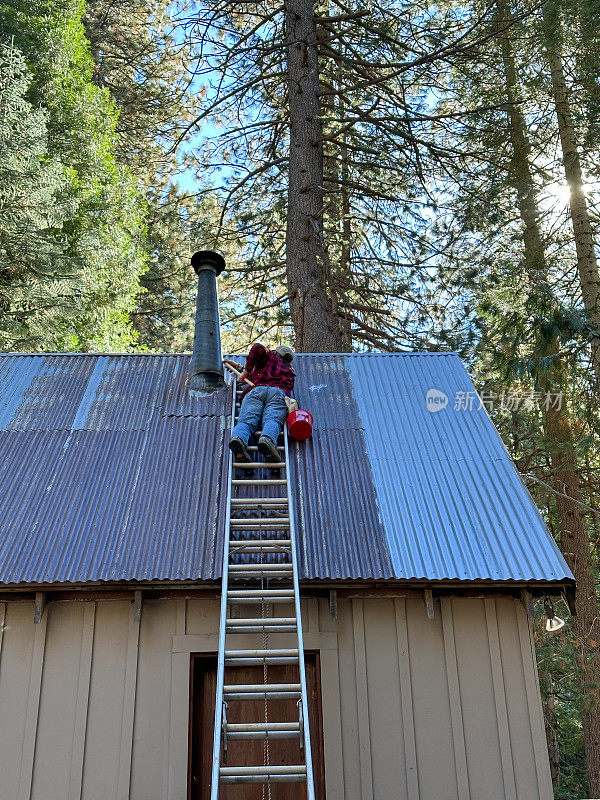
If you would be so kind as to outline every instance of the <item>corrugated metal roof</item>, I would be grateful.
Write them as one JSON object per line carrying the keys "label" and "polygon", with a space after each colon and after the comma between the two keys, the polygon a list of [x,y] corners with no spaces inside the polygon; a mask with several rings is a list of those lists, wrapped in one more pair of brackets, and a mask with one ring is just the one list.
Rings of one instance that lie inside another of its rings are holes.
{"label": "corrugated metal roof", "polygon": [[[187,379],[190,356],[30,355],[0,355],[0,582],[7,584],[61,582],[211,579],[219,577],[223,537],[229,395],[227,389],[208,398],[189,395]],[[563,581],[572,577],[488,417],[477,401],[462,410],[454,399],[475,389],[455,354],[301,355],[296,357],[296,396],[316,417],[313,438],[292,446],[291,474],[298,522],[298,545],[303,577],[312,579]],[[428,411],[426,396],[431,388],[448,397],[447,405],[435,414]]]}

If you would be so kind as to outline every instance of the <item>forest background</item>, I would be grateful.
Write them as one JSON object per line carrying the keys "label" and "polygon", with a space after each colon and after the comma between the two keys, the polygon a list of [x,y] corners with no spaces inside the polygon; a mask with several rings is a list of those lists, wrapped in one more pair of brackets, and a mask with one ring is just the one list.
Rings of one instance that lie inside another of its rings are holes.
{"label": "forest background", "polygon": [[254,340],[291,342],[301,352],[458,350],[578,582],[573,618],[564,604],[555,605],[568,624],[552,637],[544,632],[543,608],[536,609],[535,634],[551,767],[557,798],[600,797],[600,622],[598,618],[600,319],[597,188],[600,184],[600,0],[465,0],[374,0],[289,0],[257,2],[170,0],[0,0],[0,351],[183,351],[192,347],[195,283],[188,259],[195,249],[217,248],[229,263],[220,283],[224,347],[242,353]]}

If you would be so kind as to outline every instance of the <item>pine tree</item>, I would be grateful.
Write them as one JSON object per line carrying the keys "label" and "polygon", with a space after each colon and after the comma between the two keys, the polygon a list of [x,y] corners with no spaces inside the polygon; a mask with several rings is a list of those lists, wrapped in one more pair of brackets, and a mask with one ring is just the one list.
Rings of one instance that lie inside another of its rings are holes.
{"label": "pine tree", "polygon": [[[0,41],[23,52],[31,77],[25,100],[42,110],[47,131],[46,146],[49,164],[60,170],[62,181],[61,196],[69,200],[58,207],[59,218],[50,220],[54,245],[52,258],[47,257],[47,268],[33,284],[28,277],[37,273],[33,253],[13,276],[7,291],[16,302],[22,334],[6,343],[13,350],[24,346],[40,350],[101,349],[124,349],[132,344],[134,337],[129,318],[145,257],[139,246],[143,231],[140,197],[127,169],[118,164],[114,155],[116,109],[107,91],[98,89],[91,81],[93,67],[81,20],[85,5],[79,1],[37,0],[33,3],[20,1],[0,4]],[[60,280],[68,272],[68,281]]]}
{"label": "pine tree", "polygon": [[[407,333],[404,317],[416,306],[423,279],[418,254],[427,227],[425,162],[453,154],[428,134],[427,100],[420,87],[425,72],[439,78],[442,63],[454,56],[466,58],[477,39],[478,19],[466,24],[460,15],[424,15],[417,26],[410,12],[391,0],[367,8],[335,2],[322,4],[301,0],[296,4],[199,4],[193,35],[199,52],[198,80],[204,80],[204,103],[190,128],[209,119],[217,126],[217,134],[208,136],[198,164],[225,169],[222,237],[228,227],[246,238],[259,288],[266,294],[264,307],[274,305],[282,290],[270,291],[284,266],[287,290],[278,302],[288,302],[300,347],[349,348],[354,338],[357,345],[388,349]],[[381,302],[376,306],[370,301],[375,293]]]}
{"label": "pine tree", "polygon": [[51,320],[67,310],[62,290],[70,284],[75,264],[65,251],[61,240],[62,218],[72,212],[72,199],[69,195],[69,183],[60,162],[48,156],[46,114],[42,109],[33,107],[25,97],[32,81],[22,54],[13,44],[0,46],[0,340],[2,349],[12,350],[16,343],[27,347],[32,335],[32,317],[35,313],[42,324],[52,325]]}

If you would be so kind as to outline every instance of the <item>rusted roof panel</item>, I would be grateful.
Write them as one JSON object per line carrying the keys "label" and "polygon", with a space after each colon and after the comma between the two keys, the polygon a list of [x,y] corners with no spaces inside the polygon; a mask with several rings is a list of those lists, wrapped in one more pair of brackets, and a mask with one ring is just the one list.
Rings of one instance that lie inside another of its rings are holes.
{"label": "rusted roof panel", "polygon": [[[189,355],[7,355],[0,357],[0,582],[6,584],[160,580],[206,580],[219,577],[225,515],[229,396],[227,390],[205,398],[189,395],[188,386]],[[565,581],[572,577],[488,417],[476,400],[468,409],[455,406],[455,396],[475,391],[457,356],[451,354],[301,355],[295,359],[297,397],[316,417],[312,440],[291,445],[291,475],[298,527],[298,546],[303,578],[330,580],[416,580]],[[429,389],[449,398],[445,406],[432,413],[426,404]]]}

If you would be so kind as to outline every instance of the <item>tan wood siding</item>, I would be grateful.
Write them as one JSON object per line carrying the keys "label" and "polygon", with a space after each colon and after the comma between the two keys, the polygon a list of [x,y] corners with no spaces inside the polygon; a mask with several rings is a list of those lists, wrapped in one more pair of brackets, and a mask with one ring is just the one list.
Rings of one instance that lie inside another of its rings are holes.
{"label": "tan wood siding", "polygon": [[[511,598],[446,598],[434,601],[434,619],[429,619],[422,599],[407,597],[371,599],[338,597],[337,619],[332,619],[326,599],[303,600],[306,648],[320,651],[326,790],[328,800],[551,800],[552,794],[529,624],[521,603]],[[217,650],[218,604],[212,600],[145,600],[139,624],[135,619],[133,602],[117,600],[49,602],[40,623],[35,625],[32,602],[0,602],[0,716],[0,800],[186,800],[190,653]]]}

